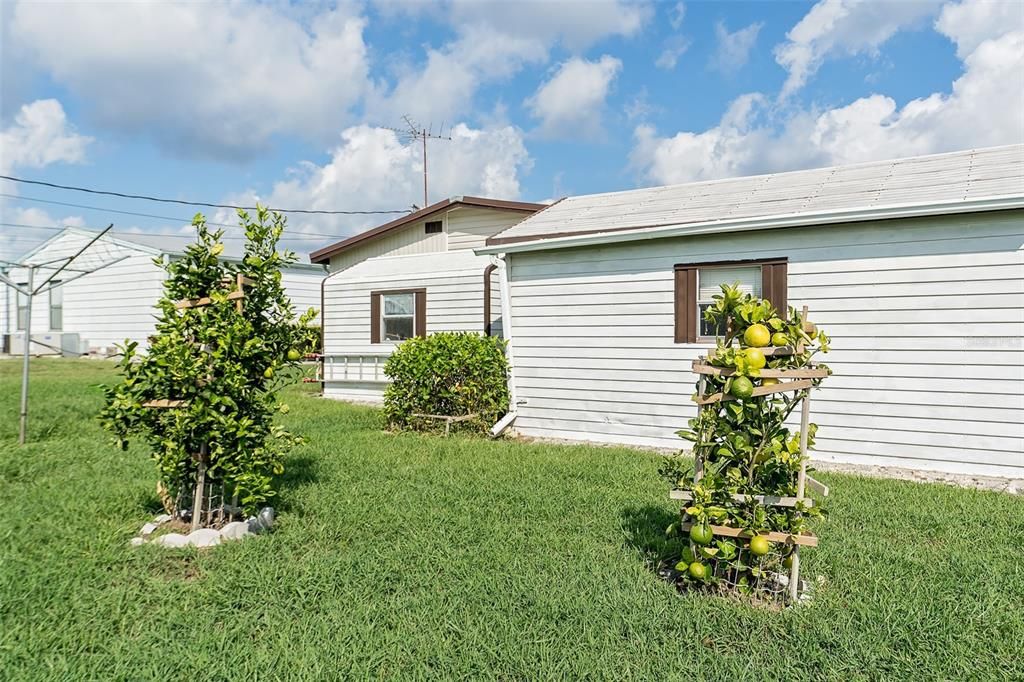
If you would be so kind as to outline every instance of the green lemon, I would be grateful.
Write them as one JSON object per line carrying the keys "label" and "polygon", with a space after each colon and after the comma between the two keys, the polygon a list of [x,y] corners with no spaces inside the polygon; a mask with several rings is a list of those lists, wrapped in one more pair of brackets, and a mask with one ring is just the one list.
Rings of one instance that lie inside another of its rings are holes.
{"label": "green lemon", "polygon": [[695,543],[699,545],[707,545],[713,540],[713,533],[709,525],[705,524],[694,524],[690,529],[690,539]]}
{"label": "green lemon", "polygon": [[708,574],[708,570],[706,565],[700,562],[694,561],[688,566],[688,572],[691,577],[697,580],[705,580]]}
{"label": "green lemon", "polygon": [[271,367],[267,367],[264,372],[263,375],[266,379],[270,379],[273,378],[274,374],[274,369]]}
{"label": "green lemon", "polygon": [[290,361],[297,361],[301,359],[301,355],[299,351],[295,349],[289,349],[287,353],[287,359]]}
{"label": "green lemon", "polygon": [[790,343],[789,337],[785,333],[781,332],[777,332],[772,334],[771,341],[771,345],[776,346],[788,346]]}
{"label": "green lemon", "polygon": [[758,348],[748,348],[745,353],[747,364],[750,369],[761,369],[765,367],[766,363],[766,358],[763,352]]}
{"label": "green lemon", "polygon": [[730,393],[735,397],[741,399],[746,399],[751,397],[754,388],[752,383],[748,378],[740,376],[742,377],[735,377],[732,381],[730,389]]}
{"label": "green lemon", "polygon": [[767,537],[763,535],[758,535],[751,538],[749,545],[751,553],[757,556],[765,556],[770,550],[770,544]]}

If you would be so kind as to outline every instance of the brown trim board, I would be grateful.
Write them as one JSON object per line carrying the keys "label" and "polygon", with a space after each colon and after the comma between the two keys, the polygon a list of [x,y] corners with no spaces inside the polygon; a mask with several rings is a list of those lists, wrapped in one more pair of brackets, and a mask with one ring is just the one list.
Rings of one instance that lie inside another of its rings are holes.
{"label": "brown trim board", "polygon": [[501,209],[534,213],[547,205],[540,204],[467,196],[443,200],[374,228],[314,251],[310,255],[310,262],[323,264],[329,262],[330,257],[347,250],[363,242],[380,236],[414,222],[431,216],[443,210],[461,205],[475,207]]}

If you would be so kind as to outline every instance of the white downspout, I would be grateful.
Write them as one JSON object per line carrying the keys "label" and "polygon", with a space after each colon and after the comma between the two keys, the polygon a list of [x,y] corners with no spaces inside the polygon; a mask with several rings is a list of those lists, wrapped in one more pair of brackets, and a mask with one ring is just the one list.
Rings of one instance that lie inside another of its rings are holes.
{"label": "white downspout", "polygon": [[496,267],[499,274],[499,283],[502,317],[502,332],[506,345],[506,356],[509,367],[507,381],[510,408],[508,413],[492,426],[490,433],[495,438],[502,434],[516,419],[519,402],[517,394],[515,375],[515,366],[513,344],[513,329],[509,283],[506,256],[499,256],[491,255],[491,261]]}

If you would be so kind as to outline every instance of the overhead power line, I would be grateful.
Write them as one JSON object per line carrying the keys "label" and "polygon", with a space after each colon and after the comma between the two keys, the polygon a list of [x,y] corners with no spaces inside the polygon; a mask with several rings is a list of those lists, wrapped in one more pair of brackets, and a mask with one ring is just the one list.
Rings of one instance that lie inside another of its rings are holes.
{"label": "overhead power line", "polygon": [[[245,206],[173,199],[100,190],[25,179],[6,175],[0,175],[0,179],[16,182],[65,190],[130,199],[201,207],[234,209],[239,210],[256,210],[255,206]],[[369,215],[405,213],[409,210],[328,210],[272,208],[272,210],[282,213],[328,215]]]}
{"label": "overhead power line", "polygon": [[[192,222],[191,218],[174,217],[128,211],[57,201],[4,193],[0,193],[0,197],[17,200],[47,204],[126,215],[178,222],[184,224],[188,224]],[[308,232],[301,233],[306,235],[332,239],[344,239],[346,235]],[[206,221],[206,225],[236,229],[241,229],[240,225]],[[285,234],[295,234],[289,231]]]}
{"label": "overhead power line", "polygon": [[[35,225],[4,222],[0,222],[0,227],[9,227],[50,231],[61,231],[71,227],[86,230],[92,230],[103,229],[84,226]],[[151,237],[165,237],[175,239],[193,239],[193,235],[181,234],[173,234],[153,232],[135,232],[112,230],[107,234],[123,236],[127,238],[134,236]],[[323,236],[315,234],[301,234],[289,233],[284,239],[311,239],[322,240]],[[220,239],[245,241],[247,237],[237,235],[224,235]],[[27,237],[16,237],[13,239],[36,239]],[[336,238],[342,238],[341,236],[332,235]]]}

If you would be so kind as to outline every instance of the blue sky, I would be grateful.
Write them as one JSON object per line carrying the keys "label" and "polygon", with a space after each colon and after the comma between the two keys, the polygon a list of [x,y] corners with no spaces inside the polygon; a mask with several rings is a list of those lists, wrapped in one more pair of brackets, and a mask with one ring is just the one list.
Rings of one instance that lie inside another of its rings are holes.
{"label": "blue sky", "polygon": [[[870,160],[1024,141],[1024,4],[994,0],[867,2],[636,2],[593,0],[514,4],[458,0],[430,3],[379,2],[330,4],[248,3],[107,4],[5,3],[0,7],[3,79],[0,103],[0,168],[3,174],[117,191],[214,202],[249,203],[259,199],[277,207],[352,210],[404,209],[422,203],[419,149],[403,145],[386,127],[400,126],[403,113],[451,133],[453,140],[430,143],[431,202],[456,193],[540,201],[560,196]],[[188,234],[182,223],[191,209],[0,182],[0,257],[10,257],[67,224]],[[289,245],[302,253],[388,218],[292,218]],[[168,219],[114,214],[108,209],[157,214]],[[101,207],[97,210],[37,202],[29,198]],[[211,211],[211,219],[232,223],[230,211]]]}

